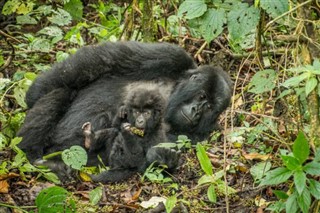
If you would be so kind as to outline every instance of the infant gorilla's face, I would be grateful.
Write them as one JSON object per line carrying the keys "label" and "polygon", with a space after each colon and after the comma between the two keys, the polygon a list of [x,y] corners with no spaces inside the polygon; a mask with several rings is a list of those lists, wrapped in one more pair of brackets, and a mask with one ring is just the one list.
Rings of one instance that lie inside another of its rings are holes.
{"label": "infant gorilla's face", "polygon": [[151,119],[153,113],[151,109],[141,109],[133,108],[131,114],[132,112],[132,117],[134,119],[130,122],[137,128],[144,130],[147,126],[148,121]]}

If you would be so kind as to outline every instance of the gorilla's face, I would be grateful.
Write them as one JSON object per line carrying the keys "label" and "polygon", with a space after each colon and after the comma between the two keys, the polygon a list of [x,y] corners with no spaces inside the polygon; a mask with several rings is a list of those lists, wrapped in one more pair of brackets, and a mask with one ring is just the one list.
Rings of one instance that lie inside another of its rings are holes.
{"label": "gorilla's face", "polygon": [[186,80],[180,83],[177,87],[174,92],[170,97],[169,103],[167,109],[166,120],[174,130],[191,132],[202,127],[201,123],[205,123],[209,125],[214,112],[212,104],[214,104],[210,97],[208,93],[212,91],[206,91],[204,84],[208,79],[205,73],[201,73],[197,72],[199,73],[194,73]]}
{"label": "gorilla's face", "polygon": [[195,70],[188,71],[189,77],[180,82],[175,88],[169,99],[165,118],[165,122],[170,125],[170,132],[175,135],[180,134],[186,134],[194,139],[201,140],[208,136],[210,132],[218,127],[217,122],[218,117],[224,109],[226,109],[229,104],[231,96],[231,82],[224,72],[223,70],[210,66],[204,66]]}

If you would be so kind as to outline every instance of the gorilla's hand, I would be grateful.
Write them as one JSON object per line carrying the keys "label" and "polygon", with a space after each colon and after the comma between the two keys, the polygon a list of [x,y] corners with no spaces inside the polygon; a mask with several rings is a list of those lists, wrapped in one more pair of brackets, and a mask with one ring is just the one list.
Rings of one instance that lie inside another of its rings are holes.
{"label": "gorilla's hand", "polygon": [[156,165],[165,165],[169,168],[167,168],[168,171],[172,171],[177,168],[178,164],[179,164],[180,152],[173,149],[164,147],[159,147],[155,146],[151,148],[148,151],[146,156],[148,164],[151,164],[155,162]]}

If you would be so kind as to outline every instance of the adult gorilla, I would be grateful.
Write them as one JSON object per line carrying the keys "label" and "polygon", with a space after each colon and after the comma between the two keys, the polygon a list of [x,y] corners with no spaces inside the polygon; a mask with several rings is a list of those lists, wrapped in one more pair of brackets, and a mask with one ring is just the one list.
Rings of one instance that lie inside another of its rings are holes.
{"label": "adult gorilla", "polygon": [[[152,81],[160,84],[176,84],[169,99],[168,109],[165,118],[170,127],[168,134],[171,139],[178,134],[185,134],[195,141],[205,139],[216,126],[218,115],[228,106],[231,96],[230,79],[222,70],[207,66],[197,69],[191,57],[180,47],[164,43],[150,44],[134,42],[119,42],[115,43],[107,43],[97,46],[84,47],[64,62],[55,64],[52,69],[39,76],[27,92],[26,101],[29,108],[24,124],[17,135],[24,137],[19,147],[26,152],[28,159],[32,162],[46,154],[68,148],[73,145],[83,145],[84,139],[81,128],[83,123],[90,121],[94,129],[104,129],[110,127],[114,116],[121,101],[121,95],[126,85],[138,80]],[[103,150],[90,154],[88,165],[94,165],[98,163],[97,154],[104,155]]]}

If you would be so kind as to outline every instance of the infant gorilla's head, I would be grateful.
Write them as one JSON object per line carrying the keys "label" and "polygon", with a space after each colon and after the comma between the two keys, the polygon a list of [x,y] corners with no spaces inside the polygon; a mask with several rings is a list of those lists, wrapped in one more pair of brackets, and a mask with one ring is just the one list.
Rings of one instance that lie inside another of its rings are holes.
{"label": "infant gorilla's head", "polygon": [[124,103],[127,113],[127,119],[130,124],[138,129],[143,130],[145,134],[152,132],[158,129],[159,125],[162,123],[162,119],[165,107],[165,100],[160,92],[157,88],[153,87],[149,88],[148,86],[142,87],[134,88],[133,90],[129,91],[125,99]]}

